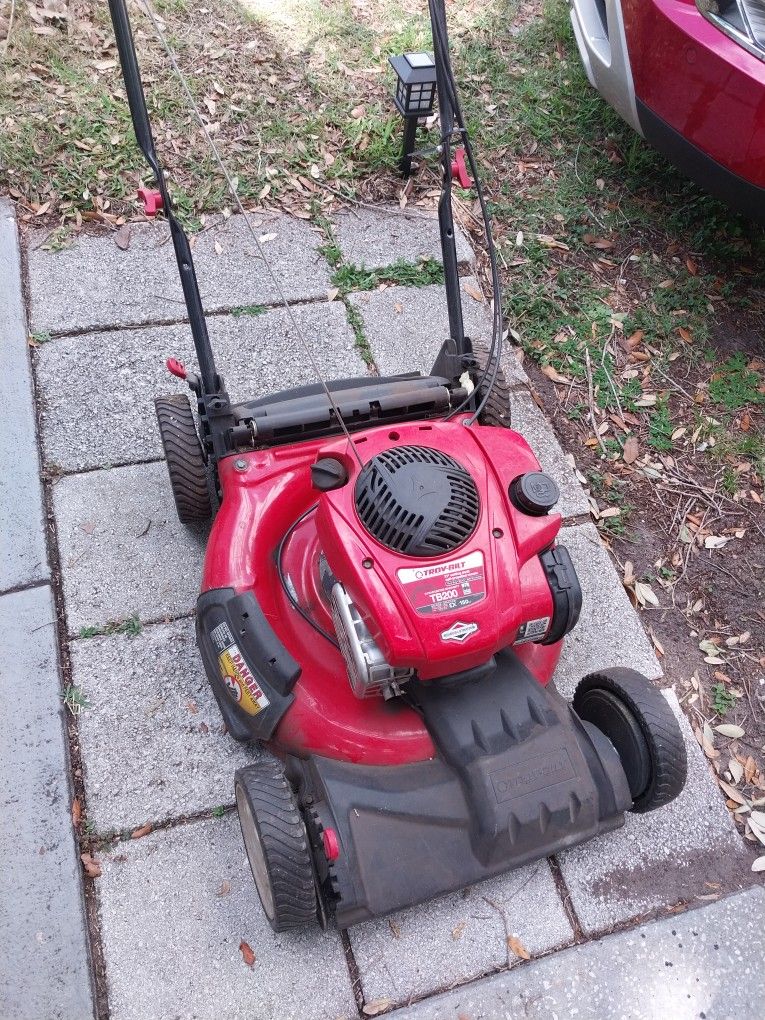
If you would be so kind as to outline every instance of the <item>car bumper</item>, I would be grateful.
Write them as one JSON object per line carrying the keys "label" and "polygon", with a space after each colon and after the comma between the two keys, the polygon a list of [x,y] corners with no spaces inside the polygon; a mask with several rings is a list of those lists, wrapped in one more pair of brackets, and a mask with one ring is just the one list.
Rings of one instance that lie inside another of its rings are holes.
{"label": "car bumper", "polygon": [[682,170],[731,205],[762,221],[762,192],[765,187],[765,62],[700,14],[693,0],[571,0],[571,17],[580,53],[590,82],[625,119]]}

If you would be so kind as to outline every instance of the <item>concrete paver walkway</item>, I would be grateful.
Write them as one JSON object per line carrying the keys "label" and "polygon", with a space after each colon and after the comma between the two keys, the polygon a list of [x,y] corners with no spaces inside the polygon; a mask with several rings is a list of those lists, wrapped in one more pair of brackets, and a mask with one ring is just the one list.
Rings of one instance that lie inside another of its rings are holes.
{"label": "concrete paver walkway", "polygon": [[[713,890],[723,895],[749,883],[749,855],[739,839],[690,730],[684,721],[690,766],[688,789],[672,806],[648,816],[630,816],[624,828],[578,850],[340,935],[335,929],[274,936],[259,909],[232,807],[232,770],[255,753],[226,737],[194,647],[192,614],[199,583],[205,531],[183,528],[176,518],[154,422],[153,395],[179,389],[162,365],[168,355],[195,363],[163,226],[134,226],[128,250],[120,250],[110,236],[77,239],[66,251],[48,252],[37,232],[28,237],[31,329],[51,336],[34,351],[43,463],[54,518],[72,682],[84,690],[90,703],[77,722],[89,823],[98,837],[114,836],[151,822],[156,830],[144,838],[103,844],[103,875],[95,881],[108,997],[112,1018],[356,1017],[359,1000],[402,1005],[520,963],[507,946],[510,933],[536,958],[652,912],[673,909]],[[428,369],[447,327],[442,287],[392,287],[328,300],[332,271],[318,250],[323,239],[308,223],[267,214],[259,225],[286,291],[328,377],[368,372],[347,311],[357,311],[376,367],[382,372]],[[607,664],[626,664],[660,678],[661,668],[588,516],[588,503],[544,417],[530,396],[522,367],[510,350],[505,357],[515,423],[562,488],[563,540],[574,557],[586,597],[581,622],[568,640],[555,681],[568,696],[583,673]],[[236,216],[203,233],[194,250],[213,341],[232,395],[241,398],[312,380],[305,358]],[[333,226],[345,262],[368,268],[439,253],[436,222],[384,212],[361,211],[337,215]],[[489,307],[466,278],[465,318],[475,339],[490,334]],[[82,635],[133,615],[143,624],[139,634]],[[247,968],[238,949],[242,940],[252,946],[257,962]],[[470,275],[472,253],[461,237],[462,272]],[[578,959],[580,947],[552,959]]]}

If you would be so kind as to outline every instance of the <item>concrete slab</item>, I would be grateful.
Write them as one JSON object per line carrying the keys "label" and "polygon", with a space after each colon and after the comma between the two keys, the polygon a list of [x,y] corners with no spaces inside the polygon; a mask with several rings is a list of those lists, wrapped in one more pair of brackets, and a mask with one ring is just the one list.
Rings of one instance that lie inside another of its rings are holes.
{"label": "concrete slab", "polygon": [[520,960],[508,947],[507,936],[515,936],[533,956],[573,942],[573,935],[546,860],[534,865],[377,921],[364,924],[349,930],[354,955],[359,969],[365,1001],[388,999],[392,1003],[402,1003],[469,981],[494,970],[516,964]]}
{"label": "concrete slab", "polygon": [[[441,284],[424,287],[392,287],[349,295],[349,301],[361,313],[365,333],[380,373],[384,375],[416,371],[429,374],[443,342],[448,335],[448,318],[444,289]],[[478,281],[472,277],[461,278],[465,332],[476,340],[491,341],[491,310],[487,301],[479,302],[469,291],[480,292]],[[528,381],[512,346],[505,344],[503,366],[508,382],[512,385],[520,385]]]}
{"label": "concrete slab", "polygon": [[760,1020],[765,986],[762,963],[765,953],[765,891],[754,889],[713,904],[559,953],[391,1014],[397,1020],[510,1020],[520,1017],[533,1020],[589,1016],[604,1020],[655,1020],[672,1017],[676,1020]]}
{"label": "concrete slab", "polygon": [[522,434],[534,451],[543,470],[549,474],[557,483],[561,496],[555,509],[566,518],[589,514],[589,506],[585,493],[567,461],[550,424],[527,390],[511,391],[511,421],[513,428]]}
{"label": "concrete slab", "polygon": [[[44,247],[50,231],[31,231],[28,242],[29,281],[31,304],[30,316],[33,330],[52,333],[182,320],[187,316],[167,224],[131,224],[129,248],[122,250],[115,243],[113,234],[80,237],[61,251],[46,251]],[[278,304],[279,296],[242,216],[234,216],[209,227],[193,238],[193,253],[204,307],[208,313],[251,304]],[[308,222],[282,215],[253,212],[251,222],[266,251],[267,257],[289,301],[297,301],[323,297],[330,285],[329,266],[316,250],[324,239]]]}
{"label": "concrete slab", "polygon": [[[186,325],[167,326],[57,338],[39,349],[35,360],[42,415],[44,456],[46,464],[64,471],[76,471],[103,465],[133,462],[162,456],[153,403],[154,396],[187,391],[185,385],[166,371],[165,358],[175,356],[193,371],[196,363],[190,331]],[[315,376],[287,312],[282,308],[257,315],[209,317],[209,330],[218,363],[233,401],[244,400],[296,385],[315,382]],[[354,338],[342,302],[296,305],[292,312],[318,357],[327,378],[366,375],[367,370],[354,345]]]}
{"label": "concrete slab", "polygon": [[0,337],[2,341],[2,371],[0,375],[0,405],[3,410],[2,440],[0,448],[0,592],[39,582],[49,577],[36,433],[33,390],[22,288],[19,246],[14,208],[8,200],[0,198],[0,307]]}
{"label": "concrete slab", "polygon": [[68,629],[74,636],[84,626],[100,626],[110,620],[121,620],[136,614],[145,622],[191,613],[199,590],[206,527],[184,527],[178,521],[163,461],[63,477],[53,486],[53,505],[56,519]]}
{"label": "concrete slab", "polygon": [[662,675],[662,671],[636,612],[633,608],[594,525],[585,524],[568,527],[561,532],[560,540],[569,550],[583,590],[583,606],[578,624],[564,640],[563,652],[555,676],[556,688],[566,697],[571,697],[579,680],[590,671],[607,666],[629,666],[654,679]]}
{"label": "concrete slab", "polygon": [[0,1015],[5,1020],[84,1020],[93,1016],[88,939],[84,916],[81,873],[71,822],[71,798],[58,665],[55,610],[50,588],[46,585],[0,596],[0,784],[0,861]]}
{"label": "concrete slab", "polygon": [[[423,211],[413,210],[408,214],[397,207],[375,209],[361,208],[350,211],[338,213],[333,219],[334,231],[344,262],[369,269],[383,268],[401,260],[413,263],[426,258],[442,261],[438,218]],[[458,263],[472,263],[475,259],[469,243],[460,227],[455,227]]]}
{"label": "concrete slab", "polygon": [[628,814],[623,828],[558,856],[562,873],[571,893],[571,901],[584,931],[589,934],[601,932],[616,924],[658,909],[666,909],[680,902],[695,902],[697,897],[740,888],[751,882],[750,864],[752,857],[735,828],[704,757],[673,692],[663,691],[684,733],[688,762],[688,779],[683,793],[673,802],[661,809],[644,815]]}
{"label": "concrete slab", "polygon": [[173,623],[147,626],[136,636],[116,635],[73,641],[70,647],[73,681],[86,692],[90,706],[79,716],[78,735],[83,760],[89,820],[98,834],[137,828],[145,823],[191,815],[233,803],[233,772],[255,758],[258,749],[243,747],[226,733],[196,647],[193,620],[185,619]]}
{"label": "concrete slab", "polygon": [[[322,934],[318,928],[275,935],[264,918],[247,863],[235,814],[223,818],[183,825],[132,842],[116,844],[112,852],[102,854],[103,876],[98,882],[101,905],[101,921],[111,1020],[168,1020],[182,1017],[197,1020],[287,1020],[356,1018],[357,1012],[342,948],[336,929]],[[245,964],[239,946],[246,941],[256,957],[251,968]]]}

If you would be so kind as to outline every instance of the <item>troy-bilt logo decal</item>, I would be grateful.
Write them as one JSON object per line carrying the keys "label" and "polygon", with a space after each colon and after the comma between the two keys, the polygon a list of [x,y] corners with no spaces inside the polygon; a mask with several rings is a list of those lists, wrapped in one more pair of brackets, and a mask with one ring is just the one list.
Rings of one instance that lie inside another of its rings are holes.
{"label": "troy-bilt logo decal", "polygon": [[440,636],[443,641],[456,641],[462,643],[473,634],[479,630],[478,624],[474,622],[470,623],[458,622],[453,623],[448,629],[441,632]]}
{"label": "troy-bilt logo decal", "polygon": [[255,715],[269,706],[270,702],[255,678],[238,646],[234,641],[229,626],[224,622],[215,627],[211,633],[211,637],[219,653],[218,660],[221,677],[231,696],[251,715]]}
{"label": "troy-bilt logo decal", "polygon": [[452,611],[462,611],[487,597],[483,555],[479,550],[457,559],[435,565],[399,569],[396,574],[412,606],[419,615],[433,615]]}

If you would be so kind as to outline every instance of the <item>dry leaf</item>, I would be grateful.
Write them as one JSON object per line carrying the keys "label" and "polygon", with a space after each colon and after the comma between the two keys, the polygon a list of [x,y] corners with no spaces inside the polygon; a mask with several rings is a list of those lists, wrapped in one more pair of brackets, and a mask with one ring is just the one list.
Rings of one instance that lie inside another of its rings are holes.
{"label": "dry leaf", "polygon": [[102,873],[102,870],[99,862],[88,853],[81,853],[81,859],[86,875],[90,878],[94,879],[100,877]]}
{"label": "dry leaf", "polygon": [[114,236],[114,242],[117,246],[119,248],[124,251],[128,249],[130,245],[131,235],[131,229],[129,224],[125,224],[117,230]]}
{"label": "dry leaf", "polygon": [[480,288],[472,284],[464,284],[463,289],[468,295],[478,302],[484,302],[484,296]]}
{"label": "dry leaf", "polygon": [[569,384],[571,380],[560,374],[552,365],[541,366],[541,372],[549,379],[555,383],[562,384]]}
{"label": "dry leaf", "polygon": [[332,288],[327,291],[327,301],[330,302],[334,301],[339,295],[339,288]]}
{"label": "dry leaf", "polygon": [[622,453],[622,458],[628,465],[633,463],[639,457],[639,443],[637,437],[631,434],[625,441]]}
{"label": "dry leaf", "polygon": [[731,539],[729,537],[709,535],[704,539],[704,547],[708,549],[715,549],[724,547]]}
{"label": "dry leaf", "polygon": [[688,344],[692,343],[692,335],[691,331],[684,327],[678,327],[677,331],[683,341]]}
{"label": "dry leaf", "polygon": [[71,812],[72,822],[75,827],[77,827],[81,821],[82,811],[81,805],[78,797],[74,797],[71,807]]}
{"label": "dry leaf", "polygon": [[658,598],[650,586],[646,582],[636,581],[634,588],[636,597],[639,603],[644,606],[649,605],[658,606],[659,602]]}
{"label": "dry leaf", "polygon": [[742,764],[735,759],[730,759],[728,765],[728,769],[733,779],[734,783],[740,782],[744,775],[744,768]]}
{"label": "dry leaf", "polygon": [[266,243],[276,239],[277,235],[276,233],[267,233],[260,236],[258,240],[260,244]]}
{"label": "dry leaf", "polygon": [[530,954],[520,941],[516,936],[508,936],[506,941],[509,949],[518,957],[525,960],[530,959]]}
{"label": "dry leaf", "polygon": [[224,896],[229,894],[231,890],[231,884],[229,880],[224,880],[221,884],[216,893],[217,896]]}
{"label": "dry leaf", "polygon": [[728,796],[732,800],[737,803],[743,805],[747,804],[747,802],[741,793],[732,786],[724,781],[718,778],[718,782],[720,786]]}
{"label": "dry leaf", "polygon": [[391,1007],[391,1000],[387,998],[381,998],[369,1002],[364,1005],[362,1011],[365,1016],[373,1017],[385,1012]]}
{"label": "dry leaf", "polygon": [[151,833],[153,829],[152,823],[147,823],[142,826],[134,830],[131,834],[131,839],[138,839],[143,837]]}
{"label": "dry leaf", "polygon": [[745,734],[745,731],[739,726],[734,724],[721,724],[715,727],[715,730],[722,735],[734,739],[742,738]]}
{"label": "dry leaf", "polygon": [[466,926],[466,922],[461,922],[451,931],[451,936],[453,940],[458,940],[462,935],[464,931]]}
{"label": "dry leaf", "polygon": [[243,960],[247,966],[252,968],[256,960],[255,954],[249,944],[242,940],[239,947]]}

